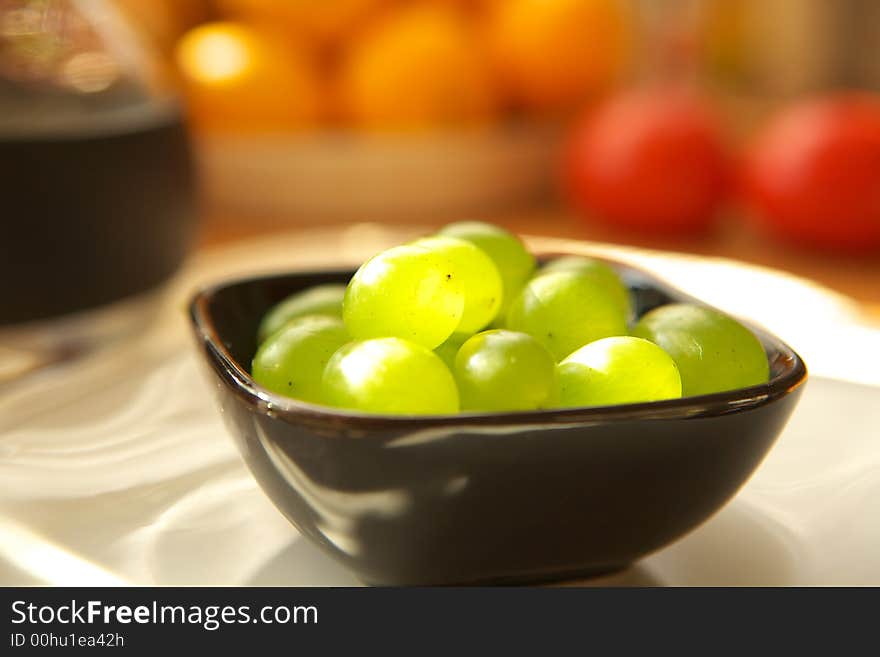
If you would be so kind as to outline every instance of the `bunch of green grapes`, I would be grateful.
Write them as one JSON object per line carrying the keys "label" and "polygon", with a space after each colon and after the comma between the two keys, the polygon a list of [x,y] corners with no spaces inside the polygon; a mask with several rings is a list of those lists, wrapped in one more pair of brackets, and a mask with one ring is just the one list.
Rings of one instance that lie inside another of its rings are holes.
{"label": "bunch of green grapes", "polygon": [[701,306],[676,304],[655,309],[631,325],[634,310],[629,290],[613,267],[594,259],[574,255],[551,260],[536,270],[536,260],[518,237],[497,226],[478,222],[463,222],[445,226],[437,234],[383,251],[364,263],[346,285],[324,285],[297,292],[269,309],[258,328],[258,349],[251,368],[255,381],[267,389],[300,400],[358,412],[403,415],[503,412],[651,402],[760,384],[768,381],[769,367],[762,345],[748,329],[724,314]]}

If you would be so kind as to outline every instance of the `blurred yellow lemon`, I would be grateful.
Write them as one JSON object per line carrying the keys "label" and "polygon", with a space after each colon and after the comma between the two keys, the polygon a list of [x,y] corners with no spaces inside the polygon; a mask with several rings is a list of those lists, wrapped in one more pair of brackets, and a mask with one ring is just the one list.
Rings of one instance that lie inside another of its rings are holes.
{"label": "blurred yellow lemon", "polygon": [[220,131],[255,131],[285,130],[314,124],[320,112],[321,98],[320,84],[312,63],[306,54],[296,50],[275,34],[232,22],[207,23],[190,31],[179,42],[176,53],[191,117],[197,128]]}
{"label": "blurred yellow lemon", "polygon": [[618,77],[625,65],[630,49],[630,20],[622,0],[506,0],[492,3],[487,20],[486,33],[496,68],[506,90],[512,99],[526,107],[542,111],[552,111],[569,108],[582,99],[606,88]]}
{"label": "blurred yellow lemon", "polygon": [[388,4],[388,0],[219,0],[219,7],[227,14],[245,19],[252,22],[266,22],[312,39],[320,43],[336,42],[350,37],[359,30],[375,11]]}
{"label": "blurred yellow lemon", "polygon": [[496,104],[488,60],[473,26],[457,11],[437,6],[416,6],[389,15],[352,46],[343,63],[339,83],[338,96],[346,114],[356,125],[380,128],[413,128],[438,125],[480,122],[492,116]]}
{"label": "blurred yellow lemon", "polygon": [[208,0],[184,0],[173,3],[153,0],[115,0],[114,4],[131,19],[138,29],[147,33],[156,45],[160,46],[164,53],[170,53],[179,37],[188,29],[206,20],[209,14]]}

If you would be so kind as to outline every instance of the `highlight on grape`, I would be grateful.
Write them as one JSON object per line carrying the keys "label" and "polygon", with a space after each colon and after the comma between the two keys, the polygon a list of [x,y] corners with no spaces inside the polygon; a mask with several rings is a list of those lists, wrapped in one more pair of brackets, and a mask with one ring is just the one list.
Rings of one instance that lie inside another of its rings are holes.
{"label": "highlight on grape", "polygon": [[718,311],[698,304],[667,304],[635,318],[632,294],[616,270],[603,261],[578,255],[554,258],[538,269],[536,259],[516,235],[488,223],[469,221],[446,225],[436,234],[377,253],[357,270],[346,285],[323,285],[296,292],[270,308],[259,325],[251,373],[257,383],[272,392],[302,401],[355,412],[390,415],[439,415],[603,406],[666,400],[757,385],[769,381],[769,364],[762,344],[746,326]]}

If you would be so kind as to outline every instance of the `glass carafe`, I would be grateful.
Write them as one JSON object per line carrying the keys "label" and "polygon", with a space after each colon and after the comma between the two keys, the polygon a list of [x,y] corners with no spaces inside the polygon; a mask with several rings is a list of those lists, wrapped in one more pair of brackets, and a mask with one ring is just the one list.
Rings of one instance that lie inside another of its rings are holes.
{"label": "glass carafe", "polygon": [[[169,73],[163,57],[110,0],[0,0],[0,347],[31,338],[43,345],[49,329],[50,342],[71,340],[71,317],[80,328],[99,334],[101,323],[113,330],[126,324],[118,315],[109,324],[102,319],[110,307],[132,307],[132,300],[148,297],[176,272],[190,247],[194,232],[193,174],[187,137]],[[67,321],[68,330],[58,329]]]}

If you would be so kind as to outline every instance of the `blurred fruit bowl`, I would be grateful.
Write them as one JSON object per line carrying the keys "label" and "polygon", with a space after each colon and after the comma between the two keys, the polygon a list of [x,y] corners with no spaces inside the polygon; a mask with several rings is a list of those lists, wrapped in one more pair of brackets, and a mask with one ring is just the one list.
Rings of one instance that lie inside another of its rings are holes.
{"label": "blurred fruit bowl", "polygon": [[192,29],[177,43],[176,58],[184,96],[199,148],[206,202],[221,215],[284,216],[296,221],[357,220],[436,220],[526,205],[548,191],[559,143],[557,122],[614,87],[627,66],[631,36],[625,0],[511,0],[502,4],[491,0],[420,2],[381,0],[223,0],[217,20]]}
{"label": "blurred fruit bowl", "polygon": [[369,133],[345,130],[267,134],[203,134],[196,136],[204,200],[209,209],[227,215],[280,218],[294,222],[361,221],[432,221],[465,216],[493,210],[498,211],[537,202],[550,192],[562,128],[554,122],[522,121],[467,128],[405,132]]}

